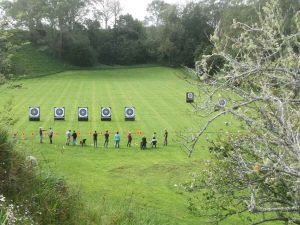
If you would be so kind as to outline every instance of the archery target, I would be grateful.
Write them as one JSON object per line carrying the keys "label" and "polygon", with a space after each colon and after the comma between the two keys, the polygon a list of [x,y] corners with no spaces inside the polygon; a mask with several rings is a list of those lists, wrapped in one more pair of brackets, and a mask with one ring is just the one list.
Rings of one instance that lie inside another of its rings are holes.
{"label": "archery target", "polygon": [[40,107],[29,107],[29,120],[39,120],[40,118]]}
{"label": "archery target", "polygon": [[54,118],[57,119],[64,119],[65,115],[65,108],[63,107],[55,107],[54,110]]}
{"label": "archery target", "polygon": [[101,117],[111,117],[111,107],[102,107],[101,110]]}
{"label": "archery target", "polygon": [[131,118],[135,117],[135,108],[133,107],[125,107],[125,118]]}
{"label": "archery target", "polygon": [[188,103],[194,102],[194,93],[192,92],[187,92],[186,95],[186,102],[190,102]]}
{"label": "archery target", "polygon": [[88,107],[78,107],[78,119],[81,120],[87,120],[88,118]]}
{"label": "archery target", "polygon": [[219,102],[219,106],[221,107],[225,107],[227,103],[226,99],[221,99]]}
{"label": "archery target", "polygon": [[125,115],[125,121],[134,121],[135,119],[135,108],[133,107],[125,107],[124,113]]}

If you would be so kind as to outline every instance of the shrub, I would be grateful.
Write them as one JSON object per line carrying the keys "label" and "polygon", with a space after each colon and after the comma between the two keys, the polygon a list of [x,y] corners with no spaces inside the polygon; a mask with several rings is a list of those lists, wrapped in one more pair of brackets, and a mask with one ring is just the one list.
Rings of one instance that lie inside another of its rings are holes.
{"label": "shrub", "polygon": [[[39,224],[43,224],[47,225],[52,224],[67,224],[69,225],[76,224],[75,213],[79,205],[78,194],[69,190],[64,180],[48,174],[46,175],[38,171],[38,169],[25,160],[25,155],[13,149],[13,144],[9,141],[7,131],[0,127],[0,180],[2,181],[0,184],[0,193],[15,205],[23,206],[20,212],[13,212],[17,215],[22,215],[28,212],[33,221]],[[0,210],[0,218],[3,219],[5,215],[5,211],[3,207]]]}

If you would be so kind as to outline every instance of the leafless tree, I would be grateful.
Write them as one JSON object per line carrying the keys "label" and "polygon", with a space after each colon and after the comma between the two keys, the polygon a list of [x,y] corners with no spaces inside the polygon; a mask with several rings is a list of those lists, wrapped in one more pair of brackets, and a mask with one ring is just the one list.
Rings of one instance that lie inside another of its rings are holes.
{"label": "leafless tree", "polygon": [[109,28],[108,27],[108,24],[111,19],[114,18],[114,24],[115,26],[118,17],[122,11],[122,8],[119,0],[91,0],[94,10],[94,13],[95,17],[101,19],[99,20],[103,20],[105,25],[105,29]]}

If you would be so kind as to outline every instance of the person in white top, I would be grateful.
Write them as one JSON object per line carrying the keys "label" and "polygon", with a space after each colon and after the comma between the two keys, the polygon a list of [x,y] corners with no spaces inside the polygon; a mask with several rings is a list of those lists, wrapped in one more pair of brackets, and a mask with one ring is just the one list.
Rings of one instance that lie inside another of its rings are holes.
{"label": "person in white top", "polygon": [[69,145],[70,143],[71,134],[71,130],[68,130],[66,133],[66,145]]}

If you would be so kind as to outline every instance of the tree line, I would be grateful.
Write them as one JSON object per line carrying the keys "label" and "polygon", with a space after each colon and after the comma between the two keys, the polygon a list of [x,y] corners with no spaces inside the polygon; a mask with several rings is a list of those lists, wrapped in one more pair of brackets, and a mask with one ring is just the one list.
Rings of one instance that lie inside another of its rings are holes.
{"label": "tree line", "polygon": [[[123,14],[122,7],[119,0],[25,0],[10,1],[6,0],[1,2],[1,20],[6,21],[5,26],[18,32],[18,37],[25,41],[29,41],[39,49],[76,66],[92,66],[98,64],[119,64],[126,65],[144,63],[157,63],[170,66],[194,66],[194,62],[204,54],[211,53],[212,45],[209,39],[220,20],[222,24],[222,30],[225,36],[232,19],[237,17],[243,21],[255,21],[255,6],[263,5],[266,0],[246,1],[224,0],[220,1],[214,0],[187,3],[183,5],[166,3],[162,0],[154,0],[147,6],[147,14],[144,21],[139,21],[129,14]],[[282,4],[287,10],[295,10],[299,4],[296,0],[290,1],[282,0]]]}

